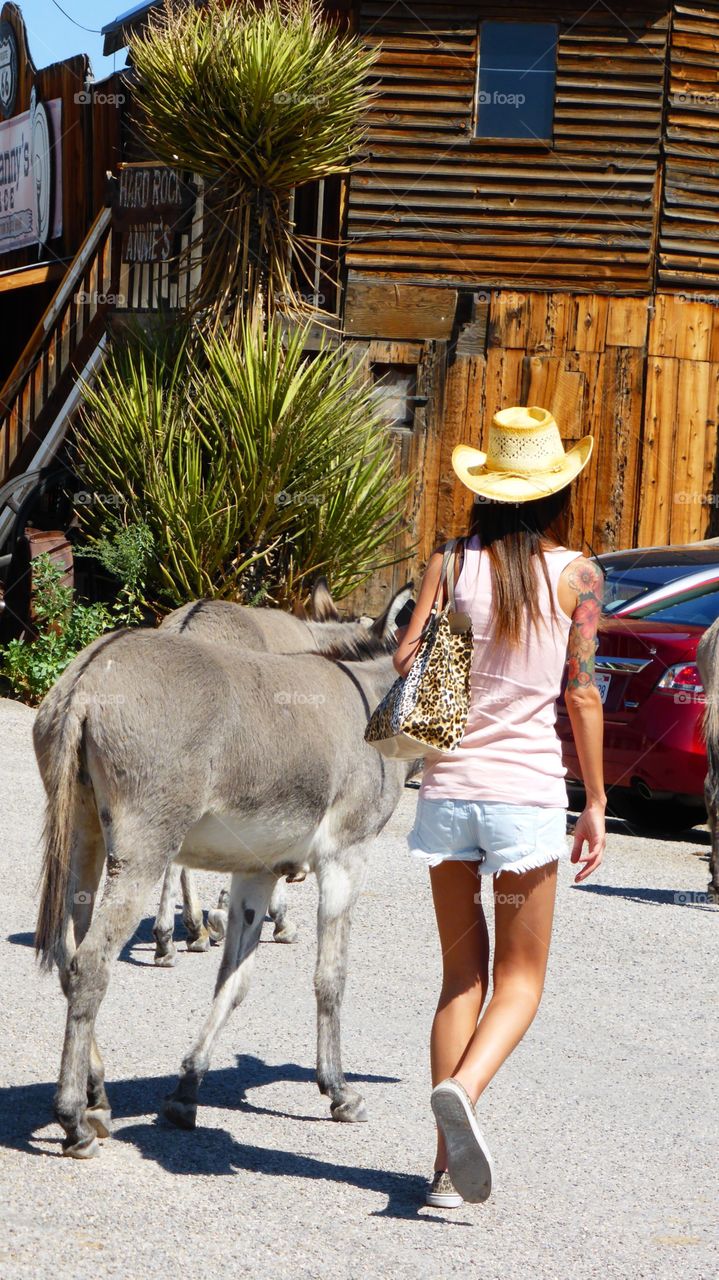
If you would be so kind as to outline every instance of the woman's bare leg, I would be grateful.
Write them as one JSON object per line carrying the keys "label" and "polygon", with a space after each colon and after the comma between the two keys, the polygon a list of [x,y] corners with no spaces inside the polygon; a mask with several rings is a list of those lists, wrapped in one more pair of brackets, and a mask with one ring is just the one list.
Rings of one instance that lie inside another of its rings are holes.
{"label": "woman's bare leg", "polygon": [[[478,862],[452,861],[430,869],[430,877],[443,961],[442,987],[431,1033],[431,1065],[433,1085],[455,1073],[476,1030],[478,1018],[487,993],[489,949],[487,925],[479,898],[481,880],[477,875]],[[446,1154],[439,1134],[435,1169],[446,1169]]]}
{"label": "woman's bare leg", "polygon": [[458,1069],[451,1072],[475,1102],[522,1038],[533,1020],[541,1000],[551,937],[557,878],[557,861],[522,874],[504,872],[494,877],[495,911],[495,943],[492,996],[468,1045]]}

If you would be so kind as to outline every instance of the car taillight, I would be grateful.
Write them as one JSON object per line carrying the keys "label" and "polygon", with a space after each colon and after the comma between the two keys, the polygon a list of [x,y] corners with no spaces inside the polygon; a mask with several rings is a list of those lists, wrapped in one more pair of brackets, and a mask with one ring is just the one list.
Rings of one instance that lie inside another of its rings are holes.
{"label": "car taillight", "polygon": [[683,663],[674,665],[668,669],[658,682],[657,688],[673,691],[680,691],[690,693],[703,693],[704,690],[698,668],[695,663]]}

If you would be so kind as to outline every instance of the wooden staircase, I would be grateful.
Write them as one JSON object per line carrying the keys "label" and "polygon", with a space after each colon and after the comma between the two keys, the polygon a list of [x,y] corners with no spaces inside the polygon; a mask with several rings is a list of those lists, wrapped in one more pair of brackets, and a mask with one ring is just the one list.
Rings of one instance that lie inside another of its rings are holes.
{"label": "wooden staircase", "polygon": [[91,380],[103,360],[107,337],[106,316],[113,303],[111,210],[102,208],[46,310],[0,393],[0,544],[6,537],[14,521],[15,509],[41,469],[54,457],[81,399],[83,384]]}

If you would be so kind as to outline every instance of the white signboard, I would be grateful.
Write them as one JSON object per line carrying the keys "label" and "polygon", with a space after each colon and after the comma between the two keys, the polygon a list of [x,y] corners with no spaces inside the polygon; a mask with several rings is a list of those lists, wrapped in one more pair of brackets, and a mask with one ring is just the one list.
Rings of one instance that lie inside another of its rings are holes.
{"label": "white signboard", "polygon": [[47,103],[37,102],[33,94],[30,110],[0,123],[0,254],[33,244],[44,244],[62,232],[61,138],[61,99],[54,99]]}

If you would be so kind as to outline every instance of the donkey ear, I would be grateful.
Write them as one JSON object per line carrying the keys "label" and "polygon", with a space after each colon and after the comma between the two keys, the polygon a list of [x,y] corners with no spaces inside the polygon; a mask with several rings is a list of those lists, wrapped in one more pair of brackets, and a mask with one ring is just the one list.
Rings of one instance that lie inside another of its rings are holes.
{"label": "donkey ear", "polygon": [[403,588],[392,597],[384,611],[372,624],[370,630],[377,637],[383,640],[390,638],[394,635],[395,619],[406,602],[412,598],[413,581],[409,581]]}
{"label": "donkey ear", "polygon": [[341,621],[341,618],[330,592],[326,577],[321,576],[316,579],[313,587],[310,605],[310,617],[317,622]]}

